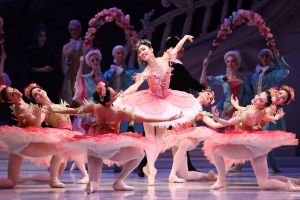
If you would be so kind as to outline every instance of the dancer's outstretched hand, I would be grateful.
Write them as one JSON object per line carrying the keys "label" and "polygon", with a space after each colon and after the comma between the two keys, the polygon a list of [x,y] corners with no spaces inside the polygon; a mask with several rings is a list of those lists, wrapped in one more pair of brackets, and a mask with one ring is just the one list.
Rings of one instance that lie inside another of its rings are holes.
{"label": "dancer's outstretched hand", "polygon": [[191,42],[193,42],[194,36],[190,35],[186,35],[183,37],[187,37],[185,38]]}
{"label": "dancer's outstretched hand", "polygon": [[283,108],[279,108],[281,109],[278,109],[276,115],[275,116],[276,120],[278,120],[282,118],[285,114],[283,110]]}
{"label": "dancer's outstretched hand", "polygon": [[234,95],[231,95],[231,103],[233,106],[233,107],[237,108],[239,106],[239,102],[238,98],[234,97]]}
{"label": "dancer's outstretched hand", "polygon": [[211,109],[213,117],[213,119],[217,120],[218,118],[219,120],[219,115],[220,115],[216,108],[216,106],[213,106]]}
{"label": "dancer's outstretched hand", "polygon": [[40,105],[35,105],[32,110],[32,114],[37,118],[40,119],[42,116],[42,107],[38,106]]}

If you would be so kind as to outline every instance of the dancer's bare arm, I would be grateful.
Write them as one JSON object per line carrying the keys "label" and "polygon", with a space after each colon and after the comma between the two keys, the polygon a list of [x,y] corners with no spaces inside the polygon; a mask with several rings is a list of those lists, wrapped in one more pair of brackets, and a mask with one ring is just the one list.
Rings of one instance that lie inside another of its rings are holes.
{"label": "dancer's bare arm", "polygon": [[213,108],[212,106],[212,112],[214,120],[215,120],[221,124],[223,124],[225,126],[229,126],[238,124],[240,121],[240,117],[236,116],[231,118],[232,119],[227,120],[221,119],[219,116],[218,110],[217,112],[215,105]]}

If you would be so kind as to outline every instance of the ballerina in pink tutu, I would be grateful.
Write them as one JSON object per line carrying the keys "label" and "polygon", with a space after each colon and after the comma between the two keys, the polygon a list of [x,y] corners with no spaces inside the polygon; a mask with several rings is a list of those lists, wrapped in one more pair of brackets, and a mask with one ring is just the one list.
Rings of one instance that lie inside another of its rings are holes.
{"label": "ballerina in pink tutu", "polygon": [[[144,123],[145,136],[153,141],[155,141],[152,146],[146,149],[147,162],[147,166],[143,168],[144,173],[148,176],[148,185],[154,185],[156,173],[157,171],[154,164],[160,152],[163,138],[163,134],[168,127],[183,123],[193,119],[198,113],[201,108],[200,104],[194,96],[185,92],[169,89],[172,68],[170,66],[170,61],[176,58],[176,54],[182,47],[184,43],[188,40],[192,42],[194,37],[186,34],[175,47],[167,50],[162,57],[155,57],[154,55],[152,46],[150,41],[143,39],[138,42],[137,47],[138,60],[146,62],[146,67],[144,71],[136,76],[137,82],[126,90],[125,97],[118,99],[114,104],[114,106],[131,110],[139,115],[147,117],[169,117],[180,112],[183,112],[183,117],[173,121],[154,123]],[[136,92],[145,79],[147,80],[149,89]]]}
{"label": "ballerina in pink tutu", "polygon": [[16,89],[2,85],[0,87],[0,101],[11,104],[13,112],[18,122],[19,127],[11,126],[0,126],[0,137],[1,147],[5,149],[9,153],[8,172],[8,177],[5,179],[0,179],[0,188],[14,188],[19,180],[19,175],[24,157],[25,158],[39,164],[45,164],[49,165],[50,161],[50,176],[49,185],[52,187],[64,187],[64,184],[58,180],[58,169],[60,165],[61,156],[57,155],[58,151],[56,144],[62,141],[62,134],[65,134],[71,136],[75,134],[73,133],[61,133],[59,129],[43,128],[39,127],[41,124],[44,118],[40,107],[30,105],[24,102],[22,98],[22,93]]}
{"label": "ballerina in pink tutu", "polygon": [[[186,123],[173,127],[172,130],[167,130],[164,137],[162,148],[163,152],[172,147],[173,153],[173,163],[171,171],[169,177],[169,182],[174,183],[181,183],[186,181],[184,180],[204,180],[208,181],[217,180],[215,175],[212,170],[206,174],[201,172],[193,171],[188,171],[187,165],[181,163],[187,163],[186,160],[187,158],[185,152],[195,149],[198,144],[203,141],[210,137],[212,137],[216,134],[220,134],[211,129],[204,126],[194,127],[196,121],[202,120],[204,123],[213,128],[219,128],[224,127],[224,125],[217,123],[209,117],[210,113],[200,110],[198,115],[192,120]],[[214,92],[207,89],[199,93],[199,97],[197,98],[200,104],[205,106],[214,103]]]}
{"label": "ballerina in pink tutu", "polygon": [[218,173],[218,178],[215,184],[210,188],[215,189],[219,189],[227,186],[225,163],[228,162],[240,162],[250,160],[253,169],[259,186],[261,189],[274,190],[279,190],[300,191],[300,187],[295,186],[290,180],[286,181],[279,180],[276,178],[269,177],[266,157],[268,152],[277,147],[285,145],[297,145],[299,141],[295,138],[295,134],[278,130],[266,131],[260,130],[261,122],[274,122],[279,119],[284,115],[282,109],[278,110],[275,115],[270,115],[264,110],[272,104],[270,91],[265,91],[255,96],[251,104],[241,111],[237,111],[233,117],[228,120],[220,119],[215,108],[213,110],[212,108],[214,119],[225,126],[236,125],[236,130],[228,130],[225,134],[217,135],[206,140],[203,148],[207,157],[216,166]]}
{"label": "ballerina in pink tutu", "polygon": [[[43,108],[47,107],[58,108],[62,109],[66,108],[68,104],[64,102],[62,100],[60,104],[56,104],[52,103],[48,96],[46,91],[41,88],[40,86],[35,83],[30,83],[25,89],[25,96],[34,103],[39,104]],[[67,115],[60,114],[51,112],[46,112],[44,121],[52,127],[54,128],[58,128],[64,130],[72,130],[72,124],[69,116]],[[89,177],[83,160],[80,155],[75,160],[76,164],[80,170],[83,176],[84,177],[77,182],[83,184],[84,184],[88,183],[89,179]],[[45,180],[49,179],[49,177],[47,176],[41,176],[37,175],[39,176],[28,177],[23,179],[24,180],[39,180],[40,177],[44,177]],[[59,172],[60,176],[62,174],[64,170],[67,163],[66,161],[61,164]]]}
{"label": "ballerina in pink tutu", "polygon": [[125,163],[121,172],[112,186],[115,190],[129,191],[135,189],[124,183],[124,179],[134,170],[144,156],[144,149],[152,143],[138,134],[130,133],[131,132],[119,134],[120,122],[124,120],[130,121],[143,122],[143,121],[151,123],[176,120],[183,116],[181,114],[163,118],[159,117],[147,117],[136,115],[132,113],[114,108],[111,104],[117,99],[117,93],[111,88],[106,86],[104,82],[99,82],[97,86],[97,92],[94,93],[93,98],[97,104],[90,104],[86,103],[83,107],[75,109],[73,108],[69,108],[61,110],[48,108],[53,112],[68,114],[89,114],[94,115],[96,119],[96,123],[90,127],[86,135],[75,137],[64,145],[65,148],[72,152],[77,151],[86,153],[88,157],[88,161],[90,181],[87,186],[86,191],[90,193],[94,192],[98,187],[99,183],[100,173],[102,168],[103,160],[109,160],[110,162]]}

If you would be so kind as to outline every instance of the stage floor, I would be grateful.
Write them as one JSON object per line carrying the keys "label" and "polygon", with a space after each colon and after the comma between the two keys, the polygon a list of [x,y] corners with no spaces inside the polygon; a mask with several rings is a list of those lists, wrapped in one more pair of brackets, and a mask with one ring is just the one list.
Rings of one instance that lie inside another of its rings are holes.
{"label": "stage floor", "polygon": [[[127,182],[130,185],[135,187],[135,191],[131,192],[117,192],[113,190],[111,186],[117,174],[114,173],[110,170],[103,171],[101,185],[96,193],[94,193],[89,195],[84,192],[85,185],[76,184],[72,183],[81,177],[79,171],[72,172],[66,171],[62,177],[62,181],[67,184],[67,188],[61,189],[57,189],[49,188],[47,184],[45,183],[28,182],[20,184],[13,190],[0,190],[0,200],[66,200],[70,199],[74,200],[81,199],[94,199],[100,200],[104,199],[131,200],[152,200],[161,199],[165,200],[169,199],[188,200],[186,199],[209,200],[213,199],[222,200],[227,200],[231,199],[240,200],[257,200],[259,199],[266,200],[270,199],[275,200],[293,200],[300,199],[300,193],[281,191],[263,191],[259,190],[254,176],[252,170],[245,167],[241,173],[233,173],[229,174],[229,186],[225,189],[214,191],[210,190],[209,187],[214,182],[197,182],[175,183],[169,184],[167,181],[169,170],[162,169],[158,171],[156,186],[147,186],[147,179],[138,177],[134,172],[128,177]],[[284,168],[282,174],[292,177],[300,177],[300,168]],[[45,171],[22,171],[22,175],[30,175],[43,172]],[[0,177],[6,177],[6,172],[0,171]],[[210,169],[203,169],[203,171],[207,171]]]}

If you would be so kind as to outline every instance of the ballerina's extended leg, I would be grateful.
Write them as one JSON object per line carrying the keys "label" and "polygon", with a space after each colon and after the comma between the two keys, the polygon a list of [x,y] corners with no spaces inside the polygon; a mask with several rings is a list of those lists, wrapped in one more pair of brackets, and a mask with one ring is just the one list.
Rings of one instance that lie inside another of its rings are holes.
{"label": "ballerina's extended leg", "polygon": [[113,189],[117,191],[130,191],[134,190],[134,188],[130,186],[127,185],[124,181],[129,174],[136,168],[143,158],[145,154],[143,153],[145,152],[140,149],[135,147],[125,147],[127,148],[122,148],[120,152],[114,156],[111,160],[118,162],[126,162],[123,167],[115,182],[113,184]]}

